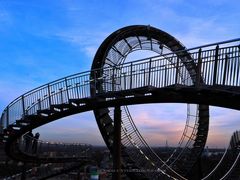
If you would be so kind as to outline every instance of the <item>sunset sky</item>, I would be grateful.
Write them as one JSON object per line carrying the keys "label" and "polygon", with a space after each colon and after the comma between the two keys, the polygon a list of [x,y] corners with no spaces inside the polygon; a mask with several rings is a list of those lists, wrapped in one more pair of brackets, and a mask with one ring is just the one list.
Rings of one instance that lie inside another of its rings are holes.
{"label": "sunset sky", "polygon": [[[25,0],[0,0],[0,107],[1,111],[14,99],[27,91],[46,83],[79,72],[89,70],[95,53],[103,40],[111,33],[124,26],[137,24],[150,25],[167,32],[177,38],[187,47],[191,47],[240,37],[240,26],[239,22],[240,16],[240,0],[219,0],[197,1],[191,0],[187,1],[181,0],[130,0],[126,1],[114,0],[109,1],[85,0],[80,1],[74,0],[43,0],[39,1]],[[186,104],[153,104],[151,105],[138,105],[129,107],[130,111],[137,126],[149,144],[164,146],[167,139],[169,145],[176,145],[183,130],[186,119]],[[33,132],[39,131],[41,139],[53,141],[82,142],[100,145],[104,143],[98,129],[92,111],[59,120],[39,128]],[[240,112],[211,106],[210,111],[211,118],[208,147],[226,147],[233,131],[240,128]]]}

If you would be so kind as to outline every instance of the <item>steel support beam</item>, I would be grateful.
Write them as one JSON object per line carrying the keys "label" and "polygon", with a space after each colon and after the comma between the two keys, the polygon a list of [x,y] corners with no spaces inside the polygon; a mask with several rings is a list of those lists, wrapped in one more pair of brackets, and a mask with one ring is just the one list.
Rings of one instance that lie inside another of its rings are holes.
{"label": "steel support beam", "polygon": [[121,178],[121,108],[120,106],[116,106],[114,110],[114,140],[113,162],[113,170],[114,170],[112,178],[114,180],[120,180]]}

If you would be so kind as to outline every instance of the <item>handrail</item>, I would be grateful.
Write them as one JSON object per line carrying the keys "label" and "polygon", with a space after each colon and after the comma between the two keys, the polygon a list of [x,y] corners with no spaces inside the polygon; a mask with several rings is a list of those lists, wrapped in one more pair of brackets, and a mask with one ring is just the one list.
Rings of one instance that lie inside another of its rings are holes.
{"label": "handrail", "polygon": [[218,42],[214,43],[207,44],[205,45],[199,46],[192,48],[187,49],[188,51],[198,49],[207,47],[212,46],[225,44],[235,42],[240,41],[240,38],[234,38],[236,39],[232,39]]}
{"label": "handrail", "polygon": [[[36,105],[37,98],[42,98],[46,97],[50,100],[44,104],[48,107],[44,108],[49,108],[51,104],[51,98],[55,96],[50,92],[50,87],[59,92],[60,92],[59,86],[61,86],[64,92],[68,93],[70,89],[69,86],[75,86],[74,81],[81,83],[84,87],[92,85],[90,82],[93,81],[97,82],[100,79],[91,79],[90,74],[93,70],[68,76],[41,86],[30,91],[17,98],[8,105],[4,110],[2,114],[1,119],[2,124],[6,125],[5,121],[7,121],[11,118],[10,115],[13,115],[19,118],[24,115],[26,110],[35,103]],[[171,64],[177,63],[177,62],[172,61],[172,63],[167,65],[165,61],[165,56],[158,56],[158,59],[154,59],[150,58],[139,61],[126,63],[122,65],[121,69],[126,70],[133,66],[136,69],[143,65],[148,69],[143,73],[138,70],[138,78],[142,75],[151,76],[149,75],[155,76],[152,78],[156,78],[156,73],[153,72],[165,72],[165,81],[160,83],[168,83],[159,85],[162,87],[175,84],[176,82],[173,82],[173,78],[177,79],[176,75],[172,72],[176,71],[176,67],[177,67],[183,72],[185,77],[187,70],[182,65],[177,66]],[[229,50],[234,50],[234,55],[239,59],[239,46],[231,46],[229,47],[224,47],[225,51],[220,51],[222,52],[221,59],[217,60],[222,63],[221,64],[225,63],[227,65],[220,67],[224,70],[219,70],[217,75],[220,76],[216,79],[221,83],[226,84],[232,83],[235,84],[240,82],[236,80],[232,80],[232,75],[236,76],[239,71],[233,63],[222,58],[222,56],[229,54]],[[210,72],[206,75],[206,68],[212,68],[214,60],[208,61],[206,60],[202,61],[202,70],[201,74],[206,80],[206,84],[212,84],[213,73]],[[115,72],[117,67],[111,68],[107,67],[102,69],[100,67],[99,72],[105,70],[103,71],[109,72],[108,76],[103,78],[108,81],[113,80],[111,73]],[[161,65],[161,66],[152,67],[149,71],[149,63],[157,63]],[[135,76],[134,72],[126,72],[128,77]],[[24,106],[25,100],[27,97],[28,103],[33,103],[28,105],[28,107]],[[172,77],[168,78],[166,73],[171,73]],[[84,97],[80,98],[88,97],[90,96],[89,92],[88,95],[84,94]],[[17,111],[12,108],[22,108]],[[234,70],[230,73],[229,67]],[[216,49],[212,49],[211,52],[214,53]],[[17,114],[10,113],[9,114],[10,110]],[[172,58],[176,58],[177,61],[177,56],[173,56]],[[30,96],[35,92],[35,96]],[[196,51],[192,54],[196,55]],[[223,71],[225,72],[220,74],[219,73]],[[184,83],[178,81],[177,83]],[[185,85],[189,85],[191,84],[182,84]],[[204,54],[204,51],[200,52]],[[157,67],[159,69],[153,69]],[[117,78],[123,78],[122,76]],[[88,83],[86,85],[86,79]],[[71,83],[68,86],[67,83]],[[14,122],[10,122],[11,125]],[[191,83],[190,82],[184,82],[186,83]],[[138,85],[136,88],[141,86]],[[45,93],[47,95],[42,95]],[[113,91],[114,89],[109,90]],[[75,89],[78,87],[74,87]],[[14,119],[12,120],[18,120]]]}
{"label": "handrail", "polygon": [[[109,67],[106,67],[102,69],[100,68],[98,69],[94,69],[90,71],[87,71],[79,73],[62,78],[59,79],[46,84],[29,91],[25,93],[21,96],[12,101],[8,106],[10,106],[16,102],[20,101],[22,97],[24,97],[28,94],[32,93],[37,90],[40,90],[41,88],[45,88],[50,85],[54,85],[54,83],[61,82],[62,82],[67,79],[67,80],[73,78],[77,76],[80,77],[81,75],[85,76],[84,75],[90,74],[90,72],[99,71],[109,69]],[[143,62],[142,63],[147,60],[156,58],[160,58],[164,56],[166,57],[168,55],[172,55],[176,54],[180,52],[187,52],[191,50],[195,49],[197,48],[193,48],[186,50],[178,51],[171,53],[155,56],[148,58],[143,59],[135,61],[124,63],[123,66],[128,66],[126,65],[134,64],[139,62]],[[240,40],[238,39],[234,39],[236,40],[231,40],[222,42],[222,44],[225,43],[234,42]],[[206,47],[210,45],[204,45],[206,46],[199,46],[202,47]],[[8,109],[6,108],[3,110],[5,111]],[[214,49],[215,48],[211,49],[214,50]],[[209,44],[211,45],[213,44]],[[235,45],[234,47],[236,47]],[[226,48],[228,48],[227,46]]]}

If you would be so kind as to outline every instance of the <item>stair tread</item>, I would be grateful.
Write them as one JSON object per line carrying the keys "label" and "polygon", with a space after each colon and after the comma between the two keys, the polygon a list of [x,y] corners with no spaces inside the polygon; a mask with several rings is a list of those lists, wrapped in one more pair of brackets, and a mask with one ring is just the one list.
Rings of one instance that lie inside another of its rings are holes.
{"label": "stair tread", "polygon": [[16,120],[16,124],[21,123],[30,123],[32,121],[28,119],[19,119],[21,120]]}
{"label": "stair tread", "polygon": [[24,127],[22,125],[18,124],[11,124],[7,127]]}
{"label": "stair tread", "polygon": [[40,116],[38,115],[26,115],[24,119],[24,121],[27,120],[35,119],[36,118],[40,118]]}
{"label": "stair tread", "polygon": [[55,104],[50,106],[52,107],[50,108],[58,108],[62,109],[63,108],[67,108],[71,107],[71,104]]}
{"label": "stair tread", "polygon": [[41,110],[38,110],[37,113],[40,114],[45,114],[46,113],[47,114],[54,113],[54,111],[49,109],[45,109]]}
{"label": "stair tread", "polygon": [[90,98],[82,98],[78,99],[69,99],[70,104],[71,102],[76,103],[86,103],[90,101],[92,99]]}

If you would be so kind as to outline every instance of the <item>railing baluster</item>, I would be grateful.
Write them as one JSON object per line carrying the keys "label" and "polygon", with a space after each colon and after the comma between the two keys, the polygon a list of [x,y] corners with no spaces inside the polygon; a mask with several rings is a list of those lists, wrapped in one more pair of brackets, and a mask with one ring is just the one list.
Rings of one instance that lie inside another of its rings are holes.
{"label": "railing baluster", "polygon": [[48,86],[48,96],[49,106],[50,108],[51,102],[51,95],[50,88],[50,84],[48,84],[47,88]]}
{"label": "railing baluster", "polygon": [[227,70],[228,62],[228,57],[226,53],[224,67],[223,80],[223,85],[225,85],[226,77]]}
{"label": "railing baluster", "polygon": [[238,46],[238,52],[235,54],[237,54],[236,57],[238,57],[234,60],[237,61],[237,65],[236,76],[236,86],[240,86],[239,82],[240,72],[240,66],[239,68],[240,62],[240,51],[239,53],[240,49],[240,46]]}
{"label": "railing baluster", "polygon": [[152,85],[151,84],[150,80],[151,82],[151,70],[152,62],[152,58],[150,58],[149,64],[149,68],[148,81],[148,86]]}
{"label": "railing baluster", "polygon": [[[233,86],[237,86],[237,80],[236,82],[237,78],[237,63],[236,58],[233,58],[234,63],[233,67],[234,65],[233,79]],[[237,57],[237,50],[236,52],[234,47],[233,53],[234,52],[233,56],[236,57]]]}
{"label": "railing baluster", "polygon": [[[233,61],[232,56],[230,56],[229,59],[229,80],[230,84],[228,84],[232,86],[233,84],[234,77],[233,76]],[[228,54],[231,55],[230,53]]]}
{"label": "railing baluster", "polygon": [[[58,89],[60,90],[60,102],[62,105],[64,101],[63,96],[63,89],[62,88]],[[58,103],[57,102],[57,104],[58,104]]]}
{"label": "railing baluster", "polygon": [[163,61],[164,60],[160,61],[160,69],[159,67],[160,73],[160,77],[162,78],[159,78],[159,82],[160,86],[158,87],[164,87],[165,86],[164,82],[165,84],[164,77],[165,79],[164,74],[164,70]]}
{"label": "railing baluster", "polygon": [[132,81],[133,75],[132,72],[133,74],[132,67],[133,65],[131,61],[130,68],[130,89],[132,89]]}
{"label": "railing baluster", "polygon": [[124,73],[124,90],[126,90],[127,89],[126,84],[126,73]]}
{"label": "railing baluster", "polygon": [[65,78],[65,82],[66,90],[67,98],[67,102],[66,103],[70,102],[69,101],[69,94],[68,89],[67,78]]}
{"label": "railing baluster", "polygon": [[[145,69],[146,68],[142,69],[143,73],[143,80],[141,81],[141,85],[139,86],[145,86],[146,82],[146,73]],[[140,74],[141,76],[141,73]],[[142,81],[143,81],[143,82],[142,83]]]}
{"label": "railing baluster", "polygon": [[22,115],[24,119],[25,116],[25,109],[24,96],[21,96],[22,106],[22,112],[23,114]]}
{"label": "railing baluster", "polygon": [[114,81],[115,76],[114,78],[115,74],[115,69],[113,67],[112,72],[112,91],[114,91],[115,83],[115,79]]}
{"label": "railing baluster", "polygon": [[209,66],[210,62],[208,56],[209,58],[209,52],[207,52],[209,51],[205,52],[205,57],[206,69],[205,73],[206,71],[206,74],[205,79],[206,77],[205,81],[206,79],[206,84],[210,85],[208,84],[210,84],[209,81],[209,77],[211,77],[211,73],[212,73],[210,70]]}
{"label": "railing baluster", "polygon": [[38,102],[38,110],[41,110],[41,99],[39,97]]}
{"label": "railing baluster", "polygon": [[177,57],[176,71],[175,82],[175,86],[176,86],[178,82],[179,70],[179,57]]}
{"label": "railing baluster", "polygon": [[167,68],[165,64],[165,76],[164,85],[166,88],[167,84]]}
{"label": "railing baluster", "polygon": [[77,83],[75,84],[76,90],[75,92],[78,99],[80,98],[79,93],[79,88],[78,90],[79,85],[78,87],[79,83]]}
{"label": "railing baluster", "polygon": [[6,113],[6,126],[10,125],[9,124],[9,106],[7,106]]}
{"label": "railing baluster", "polygon": [[219,49],[219,45],[216,46],[215,55],[214,68],[213,81],[213,85],[217,84],[216,83],[216,81],[217,75],[216,77],[217,73],[218,67],[217,69],[218,63],[218,59]]}
{"label": "railing baluster", "polygon": [[202,60],[201,53],[202,55],[202,49],[200,48],[198,52],[198,59],[197,70],[197,74],[196,85],[198,88],[201,84],[201,81],[200,83],[201,79],[201,74]]}

